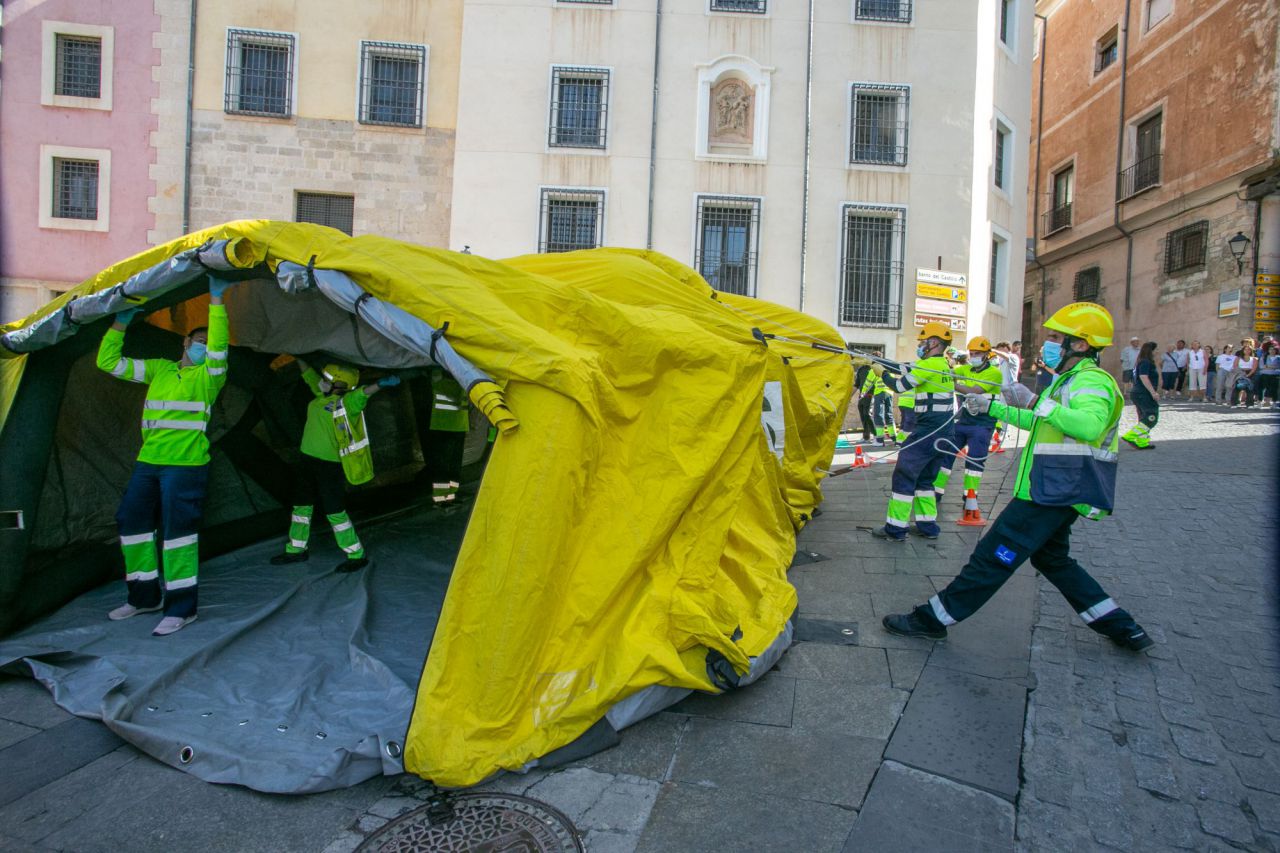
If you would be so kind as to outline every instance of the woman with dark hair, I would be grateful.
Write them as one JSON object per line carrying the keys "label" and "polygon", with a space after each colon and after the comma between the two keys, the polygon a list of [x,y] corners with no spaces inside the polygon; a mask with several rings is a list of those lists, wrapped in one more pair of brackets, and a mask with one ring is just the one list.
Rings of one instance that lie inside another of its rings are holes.
{"label": "woman with dark hair", "polygon": [[1237,354],[1237,360],[1234,387],[1231,392],[1231,403],[1233,408],[1252,408],[1254,401],[1254,377],[1258,369],[1258,360],[1251,341],[1247,339],[1242,348]]}
{"label": "woman with dark hair", "polygon": [[1150,449],[1154,447],[1149,440],[1150,433],[1159,420],[1159,406],[1156,380],[1158,375],[1154,355],[1157,344],[1153,342],[1147,342],[1142,346],[1135,365],[1134,374],[1134,383],[1131,397],[1137,409],[1138,424],[1120,437],[1137,449]]}
{"label": "woman with dark hair", "polygon": [[1205,402],[1208,404],[1215,404],[1215,399],[1214,395],[1215,389],[1215,384],[1217,377],[1217,361],[1213,345],[1207,345],[1205,349],[1207,365],[1206,370]]}
{"label": "woman with dark hair", "polygon": [[1280,408],[1280,360],[1280,346],[1272,339],[1262,345],[1257,378],[1259,402],[1262,408]]}

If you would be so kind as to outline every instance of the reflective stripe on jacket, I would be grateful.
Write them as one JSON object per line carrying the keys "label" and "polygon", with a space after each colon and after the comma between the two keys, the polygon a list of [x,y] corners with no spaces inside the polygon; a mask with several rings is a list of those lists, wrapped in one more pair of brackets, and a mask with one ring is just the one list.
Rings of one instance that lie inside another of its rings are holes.
{"label": "reflective stripe on jacket", "polygon": [[469,429],[468,399],[460,384],[449,374],[441,370],[434,370],[432,376],[432,409],[430,421],[430,429],[439,431],[464,432]]}

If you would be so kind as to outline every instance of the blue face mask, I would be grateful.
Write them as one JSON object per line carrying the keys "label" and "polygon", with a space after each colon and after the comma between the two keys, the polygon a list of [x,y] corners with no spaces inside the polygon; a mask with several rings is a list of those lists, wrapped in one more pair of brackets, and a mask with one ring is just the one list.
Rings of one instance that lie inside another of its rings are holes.
{"label": "blue face mask", "polygon": [[1063,357],[1063,348],[1060,343],[1052,341],[1046,341],[1042,346],[1041,357],[1046,366],[1050,368],[1056,368],[1061,364]]}
{"label": "blue face mask", "polygon": [[207,349],[206,344],[196,341],[190,344],[186,351],[186,356],[192,365],[202,365],[206,359]]}
{"label": "blue face mask", "polygon": [[917,346],[917,358],[922,359],[926,357],[927,348],[927,344],[922,343]]}

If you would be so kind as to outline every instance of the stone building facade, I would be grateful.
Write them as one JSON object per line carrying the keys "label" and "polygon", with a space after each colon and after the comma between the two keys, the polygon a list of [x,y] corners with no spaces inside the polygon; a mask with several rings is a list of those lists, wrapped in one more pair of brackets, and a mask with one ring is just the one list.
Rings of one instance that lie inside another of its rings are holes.
{"label": "stone building facade", "polygon": [[1161,351],[1182,339],[1216,347],[1273,330],[1264,316],[1269,303],[1255,300],[1255,277],[1280,272],[1280,129],[1277,113],[1277,43],[1280,8],[1269,2],[1204,0],[1041,0],[1037,5],[1037,56],[1033,70],[1033,119],[1028,232],[1036,235],[1026,272],[1023,337],[1036,340],[1042,320],[1065,303],[1086,298],[1105,304],[1116,319],[1118,344],[1104,359],[1104,366],[1118,370],[1118,351],[1132,335],[1157,342]]}

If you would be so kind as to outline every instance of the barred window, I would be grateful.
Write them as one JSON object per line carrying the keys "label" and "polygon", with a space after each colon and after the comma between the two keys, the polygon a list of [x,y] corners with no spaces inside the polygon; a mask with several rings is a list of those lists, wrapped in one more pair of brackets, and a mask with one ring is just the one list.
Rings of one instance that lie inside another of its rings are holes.
{"label": "barred window", "polygon": [[901,328],[901,309],[905,238],[905,209],[862,205],[845,205],[843,211],[843,229],[841,269],[840,323],[848,325]]}
{"label": "barred window", "polygon": [[706,281],[718,291],[755,296],[758,269],[759,225],[761,202],[760,198],[698,196],[695,266]]}
{"label": "barred window", "polygon": [[997,119],[996,128],[993,174],[994,185],[998,188],[1007,190],[1010,186],[1011,182],[1012,151],[1011,142],[1012,131]]}
{"label": "barred window", "polygon": [[54,94],[61,96],[92,98],[101,98],[102,52],[102,39],[94,37],[58,34],[56,40]]}
{"label": "barred window", "polygon": [[905,87],[875,84],[854,84],[851,104],[852,132],[850,163],[871,163],[902,166],[907,163],[909,89]]}
{"label": "barred window", "polygon": [[337,229],[349,235],[353,235],[354,196],[335,194],[298,191],[296,195],[296,204],[295,221],[323,225]]}
{"label": "barred window", "polygon": [[560,3],[571,4],[598,5],[612,5],[614,0],[556,0]]}
{"label": "barred window", "polygon": [[272,32],[236,29],[228,31],[224,108],[226,113],[284,117],[292,115],[293,59],[295,40],[292,35]]}
{"label": "barred window", "polygon": [[607,140],[607,122],[609,70],[586,67],[554,67],[552,75],[552,98],[548,140],[550,146],[569,147],[604,148]]}
{"label": "barred window", "polygon": [[710,11],[742,12],[762,14],[767,12],[767,0],[710,0]]}
{"label": "barred window", "polygon": [[359,123],[413,127],[421,127],[423,123],[424,70],[426,66],[426,47],[421,45],[363,41],[361,46]]}
{"label": "barred window", "polygon": [[541,202],[538,251],[542,253],[565,252],[599,247],[603,242],[603,220],[604,192],[597,190],[584,190],[571,188],[549,188],[542,191]]}
{"label": "barred window", "polygon": [[856,0],[855,9],[855,19],[899,23],[910,23],[912,19],[912,12],[913,0]]}
{"label": "barred window", "polygon": [[1172,231],[1167,235],[1165,257],[1165,274],[1202,270],[1206,267],[1209,225],[1208,221],[1200,221]]}
{"label": "barred window", "polygon": [[1009,263],[1008,242],[1003,237],[993,236],[991,247],[989,281],[989,302],[998,305],[1004,304],[1007,287],[1007,280]]}
{"label": "barred window", "polygon": [[1077,272],[1074,279],[1074,301],[1084,301],[1097,302],[1100,294],[1101,276],[1100,266],[1093,266]]}
{"label": "barred window", "polygon": [[98,215],[99,162],[92,160],[53,158],[53,217],[65,219],[96,220]]}

